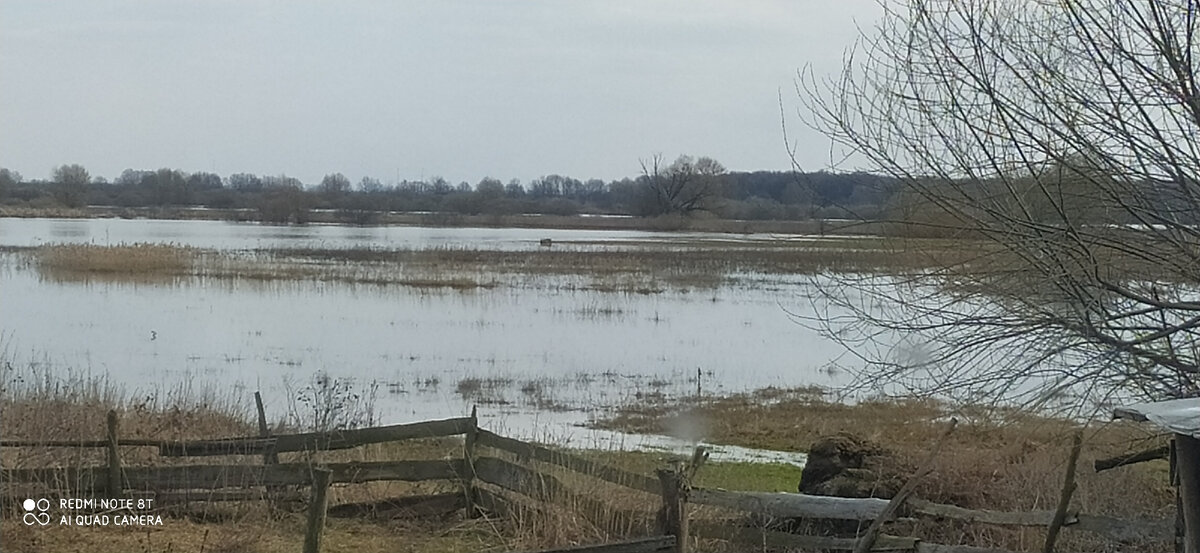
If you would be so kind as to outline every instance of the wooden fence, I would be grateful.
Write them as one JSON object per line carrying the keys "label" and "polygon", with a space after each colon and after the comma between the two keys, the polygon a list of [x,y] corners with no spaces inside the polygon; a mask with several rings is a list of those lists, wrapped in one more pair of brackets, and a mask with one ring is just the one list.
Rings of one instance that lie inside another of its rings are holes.
{"label": "wooden fence", "polygon": [[[968,546],[927,543],[915,538],[881,534],[846,538],[796,534],[749,525],[750,520],[825,519],[870,522],[877,519],[894,520],[888,500],[843,498],[784,493],[731,491],[693,487],[662,470],[656,478],[596,462],[578,455],[506,437],[479,428],[476,416],[342,431],[267,436],[265,424],[260,425],[260,436],[184,441],[121,440],[116,413],[110,413],[105,441],[54,441],[0,440],[0,447],[64,447],[105,448],[108,463],[92,467],[9,469],[0,470],[0,484],[45,484],[61,492],[104,493],[111,497],[148,492],[161,499],[249,500],[266,498],[283,486],[310,486],[309,533],[305,541],[305,552],[318,552],[326,511],[326,490],[329,485],[381,481],[455,481],[468,492],[459,496],[468,512],[512,510],[521,499],[535,503],[566,502],[587,516],[638,521],[664,535],[618,543],[563,550],[598,553],[637,553],[669,550],[686,551],[691,538],[711,538],[769,547],[836,550],[913,551],[920,553],[981,553],[994,550]],[[1060,528],[1094,533],[1118,542],[1172,539],[1172,521],[1129,521],[1066,511],[1008,512],[969,509],[914,499],[906,502],[898,515],[996,526]],[[332,463],[279,463],[278,453],[347,449],[370,444],[455,435],[464,435],[463,457],[447,460],[408,460]],[[658,505],[658,526],[649,522],[646,510],[623,510],[589,494],[580,493],[544,468],[550,465],[647,495],[645,505]],[[162,457],[261,456],[263,464],[205,464],[139,467],[122,465],[119,451],[123,447],[156,447]],[[689,526],[689,508],[697,504],[725,514]],[[479,453],[485,449],[509,454],[511,459]]]}

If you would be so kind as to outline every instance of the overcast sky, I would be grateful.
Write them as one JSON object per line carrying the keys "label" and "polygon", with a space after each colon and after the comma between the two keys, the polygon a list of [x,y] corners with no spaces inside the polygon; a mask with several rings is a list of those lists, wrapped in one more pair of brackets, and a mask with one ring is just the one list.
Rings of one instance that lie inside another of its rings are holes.
{"label": "overcast sky", "polygon": [[[777,95],[782,89],[786,110],[798,108],[792,81],[806,63],[819,73],[836,72],[859,27],[871,28],[881,10],[873,0],[584,1],[268,2],[81,1],[59,2],[0,1],[0,166],[17,169],[27,178],[46,178],[55,164],[78,163],[111,180],[126,168],[292,175],[311,185],[330,172],[341,172],[356,181],[366,174],[387,181],[437,176],[474,183],[485,176],[526,181],[550,173],[609,180],[639,173],[638,159],[660,152],[670,159],[682,153],[715,157],[731,170],[788,169]],[[798,158],[807,171],[826,168],[830,142],[804,129],[792,118],[788,131],[799,144]]]}

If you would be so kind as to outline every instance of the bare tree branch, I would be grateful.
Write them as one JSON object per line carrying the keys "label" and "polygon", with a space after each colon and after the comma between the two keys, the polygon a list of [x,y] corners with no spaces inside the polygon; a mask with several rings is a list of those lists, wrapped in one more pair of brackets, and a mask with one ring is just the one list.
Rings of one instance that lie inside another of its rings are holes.
{"label": "bare tree branch", "polygon": [[[909,275],[824,275],[817,279],[822,316],[805,321],[841,341],[866,365],[859,383],[996,398],[1003,395],[1037,401],[1066,393],[1086,393],[1094,400],[1128,395],[1157,398],[1200,395],[1200,144],[1196,0],[1026,2],[1018,0],[913,0],[885,4],[886,17],[848,53],[843,73],[823,81],[804,71],[797,81],[805,122],[862,156],[903,185],[897,208],[906,223],[895,227],[899,235],[937,231],[980,253],[968,260]],[[924,242],[900,237],[894,247],[917,251]]]}

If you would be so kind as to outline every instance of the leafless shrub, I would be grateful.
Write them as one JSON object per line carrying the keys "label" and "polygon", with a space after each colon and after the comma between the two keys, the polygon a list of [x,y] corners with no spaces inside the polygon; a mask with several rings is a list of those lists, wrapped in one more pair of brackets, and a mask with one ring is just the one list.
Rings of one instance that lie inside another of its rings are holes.
{"label": "leafless shrub", "polygon": [[[822,81],[806,73],[798,81],[807,109],[805,120],[901,183],[911,217],[905,224],[933,233],[978,241],[975,255],[904,275],[839,278],[826,282],[823,306],[850,309],[848,317],[821,317],[808,321],[842,342],[868,365],[861,383],[956,394],[979,401],[1019,398],[1027,403],[1048,405],[1065,394],[1064,406],[1076,408],[1114,397],[1166,398],[1200,394],[1200,310],[1195,283],[1200,282],[1200,98],[1196,50],[1200,8],[1194,0],[1024,2],[1007,0],[917,0],[888,5],[879,26],[848,54],[844,74]],[[906,243],[919,256],[920,242]]]}

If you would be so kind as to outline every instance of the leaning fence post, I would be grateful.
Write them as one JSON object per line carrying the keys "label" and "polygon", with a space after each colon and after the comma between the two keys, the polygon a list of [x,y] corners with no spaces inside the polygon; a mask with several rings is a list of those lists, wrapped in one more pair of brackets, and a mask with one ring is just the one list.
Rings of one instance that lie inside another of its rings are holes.
{"label": "leaning fence post", "polygon": [[[261,438],[270,438],[270,433],[265,414],[264,407],[260,391],[254,393],[258,418],[259,434]],[[278,464],[278,454],[273,445],[264,446],[263,457],[264,464],[269,465]]]}
{"label": "leaning fence post", "polygon": [[477,406],[473,406],[464,435],[464,491],[466,498],[467,516],[472,517],[477,515],[474,484],[477,477],[474,464],[476,444],[479,431],[477,413]]}
{"label": "leaning fence post", "polygon": [[110,410],[107,414],[107,434],[108,446],[107,455],[108,459],[107,484],[107,493],[109,497],[119,497],[122,493],[122,478],[119,451],[119,441],[118,437],[119,425],[118,416],[116,410]]}
{"label": "leaning fence post", "polygon": [[1187,434],[1176,433],[1173,437],[1176,451],[1176,470],[1179,476],[1179,490],[1186,533],[1185,537],[1184,550],[1190,553],[1200,553],[1200,468],[1200,439]]}
{"label": "leaning fence post", "polygon": [[687,553],[688,521],[686,509],[687,484],[681,471],[677,468],[656,470],[662,489],[662,533],[676,536],[675,553]]}
{"label": "leaning fence post", "polygon": [[921,480],[933,471],[936,459],[942,448],[957,425],[957,419],[952,417],[947,427],[932,448],[916,473],[906,481],[858,539],[853,549],[853,553],[869,553],[882,531],[883,525],[891,521],[896,515],[899,510],[913,493]]}
{"label": "leaning fence post", "polygon": [[1076,467],[1081,450],[1082,430],[1074,434],[1072,449],[1070,453],[1062,490],[1059,502],[1049,527],[1043,549],[1043,553],[1053,553],[1056,540],[1061,529],[1066,519],[1067,510],[1076,487],[1075,477]]}
{"label": "leaning fence post", "polygon": [[1173,438],[1168,444],[1169,478],[1170,484],[1174,487],[1176,507],[1174,542],[1176,553],[1185,553],[1186,533],[1182,495],[1180,488],[1180,480],[1177,461],[1177,455],[1176,442]]}
{"label": "leaning fence post", "polygon": [[[260,437],[267,441],[271,434],[268,426],[261,394],[258,390],[254,394],[258,419],[259,433]],[[265,466],[274,465],[279,463],[278,453],[274,443],[266,443],[263,448],[263,462]],[[279,492],[283,489],[278,486],[267,485],[266,488],[266,498],[273,503],[279,496]]]}
{"label": "leaning fence post", "polygon": [[319,553],[327,510],[327,493],[331,479],[332,471],[326,468],[313,468],[311,496],[308,514],[307,526],[303,549],[303,553]]}

